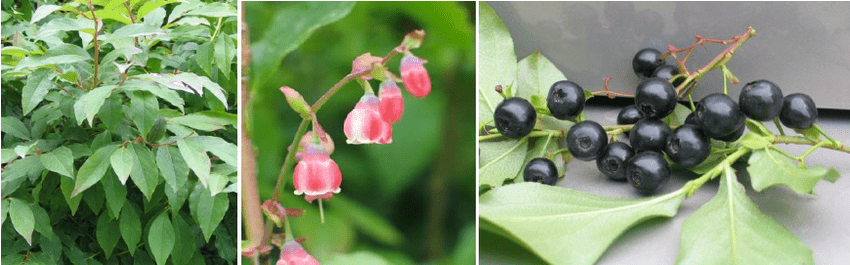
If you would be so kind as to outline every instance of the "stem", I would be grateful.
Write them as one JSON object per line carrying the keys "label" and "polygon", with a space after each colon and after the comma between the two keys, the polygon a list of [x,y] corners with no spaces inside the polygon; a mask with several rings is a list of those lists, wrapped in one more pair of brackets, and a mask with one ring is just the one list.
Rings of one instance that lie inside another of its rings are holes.
{"label": "stem", "polygon": [[724,168],[728,167],[751,150],[747,148],[741,148],[736,151],[728,156],[722,161],[709,171],[705,173],[696,179],[690,181],[686,183],[683,187],[683,189],[687,189],[687,197],[689,197],[695,193],[703,184],[717,176],[722,172]]}
{"label": "stem", "polygon": [[[796,136],[776,136],[773,140],[774,144],[778,143],[787,144],[813,145],[816,145],[821,142],[824,142],[824,140],[819,141],[815,141],[807,138]],[[821,146],[822,147],[843,152],[850,153],[850,147],[839,142],[828,141],[828,143]]]}
{"label": "stem", "polygon": [[[243,1],[242,6],[242,20],[241,43],[242,47],[241,54],[243,67],[241,67],[242,85],[240,88],[241,99],[240,104],[240,111],[242,112],[240,126],[240,139],[239,146],[241,150],[241,171],[240,176],[242,217],[244,222],[241,228],[246,230],[243,233],[248,241],[251,242],[251,247],[257,247],[264,241],[263,219],[261,210],[257,176],[256,157],[253,148],[252,142],[247,129],[247,125],[250,117],[248,111],[250,104],[250,94],[248,89],[250,82],[250,63],[251,55],[249,37],[249,31],[245,22],[245,5]],[[259,264],[259,252],[252,256],[252,264]]]}
{"label": "stem", "polygon": [[[319,211],[320,209],[320,215],[321,223],[324,223],[325,218],[324,217],[323,207],[322,203],[322,199],[318,199]],[[290,233],[288,231],[287,233],[287,238]],[[287,225],[288,227],[288,223],[287,221]]]}
{"label": "stem", "polygon": [[785,136],[784,130],[783,130],[778,117],[776,118],[774,118],[773,121],[779,132],[781,136]]}
{"label": "stem", "polygon": [[300,140],[306,132],[307,127],[310,123],[310,120],[302,120],[297,130],[292,142],[287,150],[288,152],[280,171],[277,180],[273,193],[272,200],[275,201],[280,201],[280,196],[285,184],[283,180],[289,171],[291,171],[294,163],[294,156],[296,152],[297,146]]}
{"label": "stem", "polygon": [[98,32],[98,23],[99,21],[96,16],[91,0],[89,0],[87,4],[92,16],[95,25],[93,37],[94,56],[93,60],[94,64],[93,71],[93,80],[91,90],[95,89],[97,87],[98,81],[99,61],[99,55]]}
{"label": "stem", "polygon": [[821,141],[810,148],[805,152],[798,157],[796,157],[796,160],[803,162],[803,160],[815,150],[819,148],[828,143],[829,142],[823,141]]}
{"label": "stem", "polygon": [[332,96],[344,85],[349,82],[353,79],[357,77],[356,75],[347,75],[333,86],[324,94],[320,98],[317,102],[313,104],[311,108],[312,108],[313,112],[317,112],[329,99]]}
{"label": "stem", "polygon": [[727,81],[727,68],[725,65],[721,65],[723,82],[723,93],[726,95],[728,95]]}
{"label": "stem", "polygon": [[222,22],[222,18],[221,16],[218,20],[215,30],[213,34],[210,39],[212,42],[218,33],[220,29]]}
{"label": "stem", "polygon": [[689,92],[687,95],[690,105],[692,111],[695,111],[696,110],[694,102],[691,94]]}
{"label": "stem", "polygon": [[838,145],[840,144],[825,132],[816,124],[814,124],[813,127],[815,130],[832,142],[833,144]]}

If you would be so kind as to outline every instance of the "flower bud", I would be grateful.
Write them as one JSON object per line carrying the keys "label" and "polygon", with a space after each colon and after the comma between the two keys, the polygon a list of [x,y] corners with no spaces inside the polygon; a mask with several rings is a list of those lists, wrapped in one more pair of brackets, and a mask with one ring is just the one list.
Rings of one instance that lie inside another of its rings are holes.
{"label": "flower bud", "polygon": [[[296,161],[300,161],[305,153],[307,146],[312,143],[313,139],[313,131],[307,131],[302,137],[299,142],[295,156]],[[321,141],[320,139],[321,144],[324,148],[328,155],[333,154],[335,147],[333,140],[330,138],[330,134],[326,136],[326,141]]]}
{"label": "flower bud", "polygon": [[394,81],[387,79],[381,83],[379,94],[379,110],[383,120],[391,124],[398,122],[403,114],[403,98],[399,88]]}
{"label": "flower bud", "polygon": [[300,162],[297,164],[293,173],[293,181],[295,189],[294,194],[299,195],[304,194],[307,201],[311,202],[316,199],[323,199],[327,200],[335,194],[340,192],[341,174],[339,167],[329,156],[322,145],[313,143],[307,146]]}
{"label": "flower bud", "polygon": [[428,95],[431,89],[431,83],[427,72],[423,65],[424,65],[425,61],[409,53],[401,59],[400,70],[404,84],[408,92],[415,97],[422,98]]}
{"label": "flower bud", "polygon": [[383,144],[387,144],[392,142],[392,129],[389,123],[383,120],[380,113],[379,100],[373,93],[366,93],[360,100],[352,111],[348,115],[344,123],[344,132],[347,138],[347,143],[352,144],[370,144],[374,143]]}
{"label": "flower bud", "polygon": [[306,251],[300,244],[293,240],[289,240],[281,248],[280,257],[276,264],[277,265],[319,265],[320,263],[314,258],[306,252]]}

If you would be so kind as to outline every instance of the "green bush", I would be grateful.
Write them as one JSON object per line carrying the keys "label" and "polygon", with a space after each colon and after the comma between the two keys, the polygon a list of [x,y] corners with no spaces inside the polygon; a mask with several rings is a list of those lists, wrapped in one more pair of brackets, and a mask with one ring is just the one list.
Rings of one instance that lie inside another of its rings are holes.
{"label": "green bush", "polygon": [[193,1],[63,1],[23,1],[2,1],[2,246],[2,264],[22,263],[53,264],[166,264],[191,264],[232,263],[236,261],[236,118],[235,114],[237,11],[230,3]]}

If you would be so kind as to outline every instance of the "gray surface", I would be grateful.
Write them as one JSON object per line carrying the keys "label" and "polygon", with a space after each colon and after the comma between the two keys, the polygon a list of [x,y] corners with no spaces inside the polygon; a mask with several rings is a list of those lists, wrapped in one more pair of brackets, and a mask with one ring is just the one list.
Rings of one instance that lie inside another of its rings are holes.
{"label": "gray surface", "polygon": [[[759,193],[753,192],[745,177],[740,179],[748,189],[747,193],[761,211],[777,220],[813,250],[815,264],[846,264],[850,258],[847,248],[850,244],[850,179],[850,154],[820,148],[805,159],[809,165],[818,164],[835,168],[844,176],[834,184],[822,182],[815,187],[816,196],[799,195],[787,187],[771,187]],[[674,264],[677,255],[682,222],[717,193],[718,180],[714,180],[707,183],[691,197],[684,201],[675,217],[652,219],[629,230],[616,240],[599,260],[598,264]],[[626,183],[607,180],[597,169],[595,162],[574,161],[567,165],[566,177],[556,185],[595,194],[616,197],[642,197]],[[480,264],[536,264],[542,261],[505,239],[483,233],[481,237]],[[836,115],[828,116],[821,114],[819,121],[820,126],[837,140],[846,143],[850,143],[850,112],[844,111]],[[620,108],[612,106],[588,106],[586,113],[587,117],[604,125],[616,124],[616,116]],[[696,175],[678,171],[659,193],[669,193],[678,189]],[[784,150],[796,155],[803,153],[810,146],[796,145],[778,145]],[[770,123],[767,127],[776,133],[775,127]],[[735,164],[736,168],[743,169],[741,164]],[[628,143],[627,138],[620,139]]]}
{"label": "gray surface", "polygon": [[[850,109],[850,86],[847,81],[850,71],[850,2],[708,2],[579,2],[488,2],[508,27],[514,40],[518,60],[538,49],[557,66],[568,78],[587,88],[601,89],[603,76],[612,76],[611,89],[631,93],[640,80],[634,75],[630,62],[636,52],[645,47],[652,47],[666,53],[666,44],[674,44],[678,49],[692,44],[697,33],[710,38],[729,38],[745,31],[747,25],[753,26],[759,33],[739,49],[728,66],[742,80],[740,84],[730,87],[730,93],[737,95],[744,83],[759,79],[768,79],[779,85],[785,93],[809,92],[820,108]],[[708,44],[708,49],[695,49],[688,66],[691,71],[706,63],[723,49],[722,45]],[[721,77],[718,70],[705,76],[702,86],[715,86],[710,89],[697,89],[696,99],[721,89]]]}

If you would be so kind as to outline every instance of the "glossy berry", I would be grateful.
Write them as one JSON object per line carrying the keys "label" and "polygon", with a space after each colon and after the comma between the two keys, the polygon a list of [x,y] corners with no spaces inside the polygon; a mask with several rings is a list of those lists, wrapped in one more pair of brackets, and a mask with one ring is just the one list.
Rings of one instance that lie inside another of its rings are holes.
{"label": "glossy berry", "polygon": [[583,111],[585,104],[584,90],[580,86],[573,82],[564,80],[565,81],[558,81],[551,86],[547,97],[547,106],[552,116],[558,119],[563,120],[571,119],[576,117]]}
{"label": "glossy berry", "polygon": [[698,126],[698,125],[695,114],[694,112],[691,112],[686,118],[684,122],[684,124],[688,124]]}
{"label": "glossy berry", "polygon": [[633,70],[639,77],[643,78],[647,78],[651,77],[654,71],[660,66],[664,65],[664,61],[657,59],[662,53],[657,50],[650,48],[646,48],[637,52],[632,61]]}
{"label": "glossy berry", "polygon": [[667,138],[672,132],[668,125],[657,119],[645,119],[638,122],[633,126],[629,138],[631,146],[637,151],[649,150],[658,152],[662,151],[666,142]]}
{"label": "glossy berry", "polygon": [[532,130],[536,121],[537,115],[532,105],[525,99],[514,97],[514,98],[505,99],[497,107],[494,113],[494,120],[498,131],[503,135],[510,138],[520,138],[530,133]]}
{"label": "glossy berry", "polygon": [[[639,120],[643,119],[643,114],[639,111],[635,105],[630,105],[623,108],[619,113],[617,117],[617,125],[629,125],[634,124]],[[629,133],[627,130],[624,134],[628,137]]]}
{"label": "glossy berry", "polygon": [[548,185],[554,185],[558,178],[558,173],[556,167],[552,161],[546,158],[539,157],[533,159],[529,161],[524,170],[523,177],[524,175],[524,181],[529,182],[536,182]]}
{"label": "glossy berry", "polygon": [[737,140],[744,134],[746,126],[743,126],[731,134],[725,136],[714,138],[718,140],[726,142],[733,142]]}
{"label": "glossy berry", "polygon": [[716,93],[704,97],[700,102],[695,111],[695,117],[700,128],[706,135],[712,138],[716,138],[726,136],[734,132],[743,126],[744,119],[744,115],[737,104],[729,96],[722,94]]}
{"label": "glossy berry", "polygon": [[795,93],[787,96],[783,99],[783,106],[779,117],[782,124],[790,128],[797,129],[806,129],[812,126],[816,120],[818,115],[817,109],[813,100],[810,96],[800,93]]}
{"label": "glossy berry", "polygon": [[771,82],[766,80],[758,80],[746,84],[742,89],[739,98],[740,107],[745,115],[755,120],[764,121],[768,121],[778,117],[782,109],[783,101],[783,96],[782,92],[778,86]]}
{"label": "glossy berry", "polygon": [[634,155],[634,150],[626,144],[622,142],[615,142],[607,145],[600,156],[596,161],[597,167],[604,175],[613,180],[626,180],[626,164]]}
{"label": "glossy berry", "polygon": [[[661,78],[668,81],[674,76],[679,74],[679,70],[676,66],[670,65],[662,65],[653,72],[652,77],[656,77]],[[686,79],[683,77],[679,77],[674,80],[671,84],[675,87],[677,87]]]}
{"label": "glossy berry", "polygon": [[710,152],[711,148],[710,138],[705,135],[701,130],[694,125],[683,125],[675,130],[668,136],[664,151],[670,158],[675,163],[683,167],[691,167],[697,165],[707,158]]}
{"label": "glossy berry", "polygon": [[654,192],[664,185],[670,178],[671,170],[668,163],[660,153],[651,151],[637,153],[632,159],[627,162],[626,175],[627,179],[630,184],[639,191],[646,194]]}
{"label": "glossy berry", "polygon": [[660,78],[650,78],[643,81],[637,86],[635,93],[635,105],[640,110],[644,117],[649,118],[663,118],[673,112],[677,103],[677,96],[673,85],[669,83],[665,80]]}
{"label": "glossy berry", "polygon": [[590,161],[599,157],[603,149],[608,143],[608,139],[603,127],[594,121],[586,120],[573,125],[569,130],[567,136],[567,145],[570,152],[574,158],[585,161]]}

